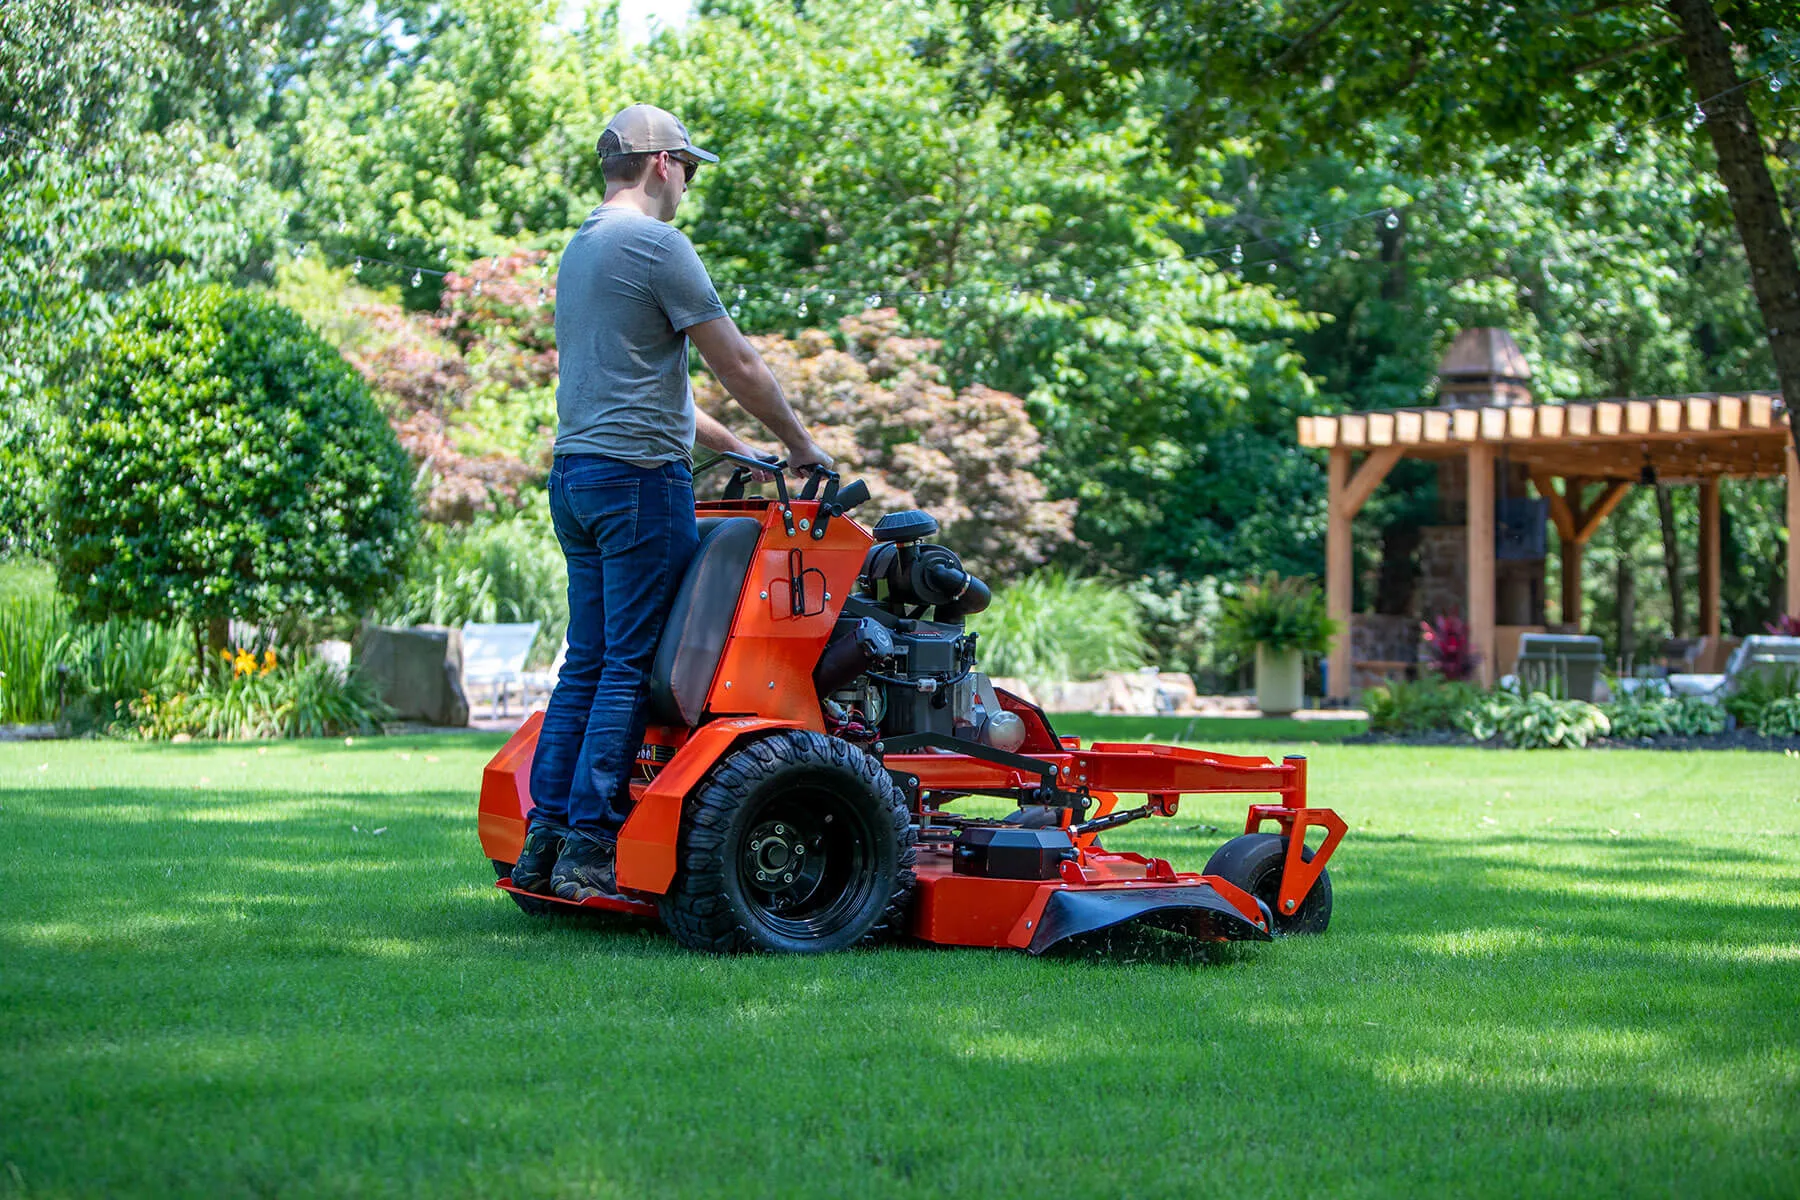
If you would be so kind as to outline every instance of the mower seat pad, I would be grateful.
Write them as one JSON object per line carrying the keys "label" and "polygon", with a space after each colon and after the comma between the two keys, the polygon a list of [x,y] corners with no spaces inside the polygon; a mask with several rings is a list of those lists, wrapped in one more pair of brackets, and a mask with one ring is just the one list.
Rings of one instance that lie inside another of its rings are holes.
{"label": "mower seat pad", "polygon": [[651,720],[656,723],[692,727],[699,722],[716,673],[761,532],[761,522],[750,517],[711,517],[698,520],[698,546],[677,591],[651,667],[649,686]]}

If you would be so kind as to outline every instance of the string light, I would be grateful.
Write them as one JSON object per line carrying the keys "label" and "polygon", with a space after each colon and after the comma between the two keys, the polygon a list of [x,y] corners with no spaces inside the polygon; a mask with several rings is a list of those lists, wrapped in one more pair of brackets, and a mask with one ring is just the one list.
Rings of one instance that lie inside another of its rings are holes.
{"label": "string light", "polygon": [[422,272],[416,268],[411,278],[411,286],[416,289],[421,286],[422,280]]}
{"label": "string light", "polygon": [[1244,260],[1244,254],[1241,244],[1234,244],[1230,256],[1230,260],[1233,265],[1240,265]]}
{"label": "string light", "polygon": [[1389,230],[1397,229],[1400,223],[1400,219],[1398,213],[1390,207],[1384,219],[1384,225]]}
{"label": "string light", "polygon": [[1320,246],[1322,240],[1316,226],[1309,230],[1306,240],[1307,245],[1311,248],[1316,248]]}
{"label": "string light", "polygon": [[1700,103],[1696,102],[1686,121],[1686,127],[1691,131],[1699,129],[1706,121],[1706,114]]}

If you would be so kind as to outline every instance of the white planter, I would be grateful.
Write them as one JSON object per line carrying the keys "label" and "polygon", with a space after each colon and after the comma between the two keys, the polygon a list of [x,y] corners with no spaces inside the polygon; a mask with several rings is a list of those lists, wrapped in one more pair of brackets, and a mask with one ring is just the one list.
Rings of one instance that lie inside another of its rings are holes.
{"label": "white planter", "polygon": [[1265,715],[1286,715],[1302,707],[1304,673],[1302,652],[1297,649],[1271,650],[1259,644],[1256,649],[1255,666],[1256,695],[1258,707]]}

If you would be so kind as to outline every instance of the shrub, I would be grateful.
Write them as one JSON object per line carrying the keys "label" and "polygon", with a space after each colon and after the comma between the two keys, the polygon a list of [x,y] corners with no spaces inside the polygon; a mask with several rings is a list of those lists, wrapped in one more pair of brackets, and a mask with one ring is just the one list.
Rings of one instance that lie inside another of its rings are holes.
{"label": "shrub", "polygon": [[1245,584],[1223,601],[1218,635],[1223,649],[1242,657],[1252,656],[1259,645],[1275,650],[1295,649],[1310,653],[1326,653],[1339,624],[1327,617],[1323,592],[1312,579],[1304,577],[1284,577],[1270,571],[1262,580]]}
{"label": "shrub", "polygon": [[1038,572],[998,592],[990,608],[970,620],[971,629],[980,634],[981,669],[991,675],[1022,678],[1034,682],[1089,679],[1107,670],[1134,669],[1144,664],[1145,645],[1139,625],[1136,605],[1124,591],[1098,579],[1072,577],[1052,569]]}
{"label": "shrub", "polygon": [[1621,694],[1619,699],[1602,707],[1611,725],[1611,737],[1632,740],[1667,736],[1690,737],[1722,733],[1726,722],[1725,710],[1699,697],[1661,695],[1641,688],[1634,692]]}
{"label": "shrub", "polygon": [[77,394],[69,448],[53,490],[54,542],[60,587],[75,600],[78,617],[179,618],[220,628],[231,616],[259,622],[290,615],[357,612],[397,578],[412,518],[411,475],[401,448],[358,375],[292,312],[242,290],[209,287],[149,289],[106,335]]}
{"label": "shrub", "polygon": [[[304,658],[281,665],[277,659],[256,659],[250,667],[204,673],[198,685],[182,691],[146,692],[129,705],[130,719],[140,737],[168,738],[180,735],[216,739],[244,739],[333,736],[379,732],[380,722],[392,714],[370,682],[354,669],[344,672],[322,660]],[[249,656],[241,652],[231,655],[236,661]]]}
{"label": "shrub", "polygon": [[1379,732],[1412,733],[1463,728],[1463,715],[1486,695],[1480,687],[1463,681],[1447,681],[1432,674],[1414,682],[1396,682],[1373,688],[1363,695],[1363,704],[1369,713],[1371,729]]}
{"label": "shrub", "polygon": [[1611,728],[1608,717],[1598,706],[1579,700],[1558,698],[1537,690],[1524,696],[1507,690],[1489,693],[1464,714],[1464,728],[1477,739],[1485,741],[1498,736],[1508,747],[1526,749],[1568,747],[1585,747],[1593,738],[1607,734]]}
{"label": "shrub", "polygon": [[1481,657],[1474,651],[1466,621],[1454,614],[1446,614],[1433,621],[1421,622],[1421,637],[1427,651],[1429,666],[1445,680],[1460,681],[1471,679]]}
{"label": "shrub", "polygon": [[[825,330],[805,330],[795,340],[775,335],[751,337],[798,414],[847,479],[865,478],[873,498],[856,515],[867,523],[884,513],[921,507],[939,520],[943,541],[991,583],[1036,568],[1073,537],[1074,500],[1049,500],[1046,486],[1031,469],[1045,449],[1020,397],[976,384],[957,390],[947,382],[940,341],[903,336],[903,322],[895,309],[878,309],[837,322],[847,348],[839,351]],[[772,449],[767,432],[707,374],[694,378],[695,402],[748,442]]]}
{"label": "shrub", "polygon": [[1756,728],[1761,735],[1772,737],[1800,737],[1800,695],[1778,698],[1764,707],[1759,717]]}
{"label": "shrub", "polygon": [[1761,728],[1765,710],[1773,703],[1800,694],[1800,673],[1791,667],[1759,670],[1752,671],[1739,679],[1734,690],[1724,698],[1723,706],[1743,728]]}
{"label": "shrub", "polygon": [[0,601],[0,723],[36,723],[57,720],[60,713],[55,651],[70,627],[65,606],[51,597],[23,594]]}
{"label": "shrub", "polygon": [[1221,669],[1216,637],[1221,601],[1217,580],[1209,576],[1195,580],[1178,578],[1173,572],[1162,570],[1138,579],[1126,589],[1138,608],[1140,627],[1145,638],[1148,660],[1165,670],[1183,672],[1196,676],[1209,675]]}

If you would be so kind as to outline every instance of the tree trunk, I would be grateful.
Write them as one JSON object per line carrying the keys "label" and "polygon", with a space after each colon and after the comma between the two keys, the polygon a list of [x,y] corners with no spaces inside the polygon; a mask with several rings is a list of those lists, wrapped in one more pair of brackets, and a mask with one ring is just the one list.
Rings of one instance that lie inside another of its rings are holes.
{"label": "tree trunk", "polygon": [[1671,606],[1671,637],[1680,638],[1684,636],[1685,624],[1679,547],[1672,508],[1672,497],[1668,484],[1657,484],[1656,497],[1660,520],[1666,577]]}
{"label": "tree trunk", "polygon": [[1729,41],[1710,0],[1669,0],[1668,7],[1682,27],[1681,45],[1691,87],[1698,98],[1709,98],[1704,120],[1717,155],[1719,176],[1726,188],[1736,224],[1750,266],[1753,289],[1766,326],[1778,380],[1787,403],[1789,423],[1796,447],[1800,449],[1800,263],[1796,262],[1792,235],[1767,166],[1764,149],[1734,62]]}

